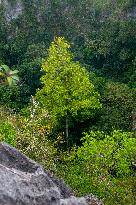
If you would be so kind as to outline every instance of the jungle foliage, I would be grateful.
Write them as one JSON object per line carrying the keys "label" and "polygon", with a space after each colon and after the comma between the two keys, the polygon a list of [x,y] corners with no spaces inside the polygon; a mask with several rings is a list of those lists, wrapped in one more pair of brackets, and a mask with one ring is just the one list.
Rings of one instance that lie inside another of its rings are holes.
{"label": "jungle foliage", "polygon": [[97,131],[96,133],[91,131],[88,135],[86,132],[81,140],[83,145],[79,147],[74,147],[72,151],[65,156],[63,165],[60,166],[59,173],[65,180],[69,184],[73,187],[77,194],[81,196],[92,191],[102,199],[104,200],[104,204],[110,204],[108,205],[117,204],[128,204],[130,205],[135,203],[135,198],[134,194],[136,190],[135,183],[134,181],[136,180],[135,170],[133,170],[133,164],[136,159],[136,138],[132,137],[132,133],[121,132],[119,131],[114,131],[109,135],[105,135],[104,132]]}
{"label": "jungle foliage", "polygon": [[77,195],[82,195],[91,192],[96,195],[108,205],[112,204],[135,205],[136,188],[135,184],[136,176],[136,143],[135,139],[136,133],[136,3],[132,0],[123,0],[119,1],[105,0],[65,0],[49,1],[41,0],[37,1],[33,0],[21,0],[19,4],[14,0],[8,1],[6,7],[3,0],[0,4],[0,140],[9,143],[40,163],[49,171],[59,175],[71,186]]}

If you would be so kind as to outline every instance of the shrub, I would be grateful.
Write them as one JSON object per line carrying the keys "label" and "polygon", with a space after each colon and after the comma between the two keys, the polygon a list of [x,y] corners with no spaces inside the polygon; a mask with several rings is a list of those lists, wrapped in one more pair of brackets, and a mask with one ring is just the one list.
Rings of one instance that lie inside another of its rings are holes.
{"label": "shrub", "polygon": [[18,115],[16,119],[17,133],[17,145],[16,147],[29,157],[43,165],[48,171],[55,171],[56,167],[55,166],[54,159],[56,155],[57,151],[54,147],[54,146],[48,139],[48,135],[50,132],[51,128],[50,124],[46,124],[46,112],[42,113],[38,113],[39,108],[37,102],[32,97],[32,101],[30,105],[30,106],[25,109],[22,110],[22,115]]}
{"label": "shrub", "polygon": [[136,138],[132,138],[132,133],[123,132],[119,131],[113,131],[110,135],[106,135],[102,132],[91,132],[90,134],[86,134],[82,139],[83,143],[81,147],[75,147],[71,152],[68,157],[64,159],[65,163],[60,165],[59,166],[59,174],[64,177],[65,181],[75,190],[78,195],[82,195],[90,192],[102,199],[103,199],[105,204],[109,205],[118,204],[134,205],[135,195],[134,196],[135,188],[134,181],[136,177],[132,164],[136,162]]}
{"label": "shrub", "polygon": [[15,146],[16,142],[16,132],[12,124],[7,121],[3,121],[5,122],[0,122],[0,141],[3,141],[7,143],[13,145],[11,146]]}
{"label": "shrub", "polygon": [[50,131],[50,125],[46,123],[46,113],[35,113],[36,105],[32,104],[27,108],[22,110],[22,115],[13,113],[11,110],[6,109],[2,107],[0,107],[0,141],[5,141],[5,142],[10,144],[15,147],[34,160],[42,164],[46,169],[47,170],[53,170],[54,172],[55,168],[54,159],[56,155],[56,150],[53,145],[48,139],[48,134]]}

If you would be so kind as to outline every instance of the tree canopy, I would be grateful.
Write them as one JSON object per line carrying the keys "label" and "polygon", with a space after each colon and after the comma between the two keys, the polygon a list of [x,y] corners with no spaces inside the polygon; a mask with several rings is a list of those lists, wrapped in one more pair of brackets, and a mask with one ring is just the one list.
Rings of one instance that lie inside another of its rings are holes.
{"label": "tree canopy", "polygon": [[99,95],[95,90],[94,85],[90,82],[89,78],[89,74],[86,69],[79,64],[79,62],[74,62],[72,56],[71,52],[69,50],[70,46],[67,41],[66,41],[61,37],[57,37],[51,45],[48,51],[48,58],[44,60],[42,66],[42,70],[44,74],[41,78],[42,83],[43,87],[37,91],[37,98],[43,106],[49,113],[53,117],[57,120],[63,117],[67,118],[66,119],[66,126],[68,126],[68,121],[70,116],[78,116],[79,112],[82,117],[82,120],[89,117],[94,115],[96,109],[101,107],[99,100]]}

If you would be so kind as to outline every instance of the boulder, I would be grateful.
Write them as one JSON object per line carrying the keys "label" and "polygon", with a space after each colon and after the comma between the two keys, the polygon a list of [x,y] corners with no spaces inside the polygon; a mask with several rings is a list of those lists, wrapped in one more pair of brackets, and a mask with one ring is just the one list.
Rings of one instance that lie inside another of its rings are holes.
{"label": "boulder", "polygon": [[30,159],[14,148],[5,143],[0,143],[0,205],[85,205],[89,204],[96,205],[101,205],[95,197],[91,195],[86,198],[83,197],[79,198],[72,196],[71,190],[65,185],[63,181],[50,176],[39,164]]}

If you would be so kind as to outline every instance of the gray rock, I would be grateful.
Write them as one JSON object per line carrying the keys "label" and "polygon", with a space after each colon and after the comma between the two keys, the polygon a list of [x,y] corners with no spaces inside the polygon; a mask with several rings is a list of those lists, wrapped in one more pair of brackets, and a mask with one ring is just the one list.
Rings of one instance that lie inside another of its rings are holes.
{"label": "gray rock", "polygon": [[[0,143],[0,205],[80,205],[95,204],[90,202],[92,199],[88,202],[88,198],[80,197],[82,198],[77,198],[71,195],[71,190],[65,185],[63,181],[54,178],[44,171],[43,167],[38,164],[30,159],[14,148],[5,143]],[[98,202],[96,205],[100,203]]]}
{"label": "gray rock", "polygon": [[1,2],[5,9],[5,16],[6,20],[8,23],[14,19],[15,19],[20,15],[22,14],[23,9],[22,0],[13,1],[5,0],[1,0],[0,3],[1,5]]}

